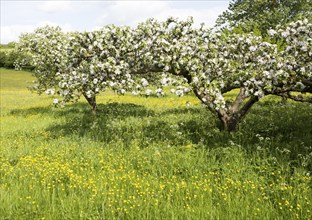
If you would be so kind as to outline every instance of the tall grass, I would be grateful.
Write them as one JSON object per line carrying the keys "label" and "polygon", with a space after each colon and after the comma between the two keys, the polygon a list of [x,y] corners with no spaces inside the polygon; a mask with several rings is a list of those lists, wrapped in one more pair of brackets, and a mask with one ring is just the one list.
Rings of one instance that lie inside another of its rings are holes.
{"label": "tall grass", "polygon": [[84,101],[56,109],[51,104],[52,98],[32,94],[25,88],[28,82],[32,80],[30,73],[1,69],[1,138],[0,161],[0,219],[176,219],[311,219],[312,181],[312,105],[291,102],[283,103],[278,99],[271,97],[266,98],[254,107],[236,133],[230,134],[216,129],[216,122],[213,116],[201,106],[195,97],[189,96],[178,98],[169,95],[163,98],[155,98],[135,97],[130,95],[118,96],[109,91],[99,97],[99,112],[94,116]]}

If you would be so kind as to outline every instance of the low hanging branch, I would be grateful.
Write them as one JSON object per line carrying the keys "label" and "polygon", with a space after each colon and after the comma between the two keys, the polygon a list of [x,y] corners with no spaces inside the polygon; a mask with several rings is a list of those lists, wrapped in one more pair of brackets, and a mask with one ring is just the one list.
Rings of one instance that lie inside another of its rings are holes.
{"label": "low hanging branch", "polygon": [[285,98],[291,99],[295,101],[301,102],[305,102],[312,103],[312,97],[303,97],[303,95],[302,94],[296,95],[292,95],[289,93],[278,93],[280,94],[276,94],[279,96]]}

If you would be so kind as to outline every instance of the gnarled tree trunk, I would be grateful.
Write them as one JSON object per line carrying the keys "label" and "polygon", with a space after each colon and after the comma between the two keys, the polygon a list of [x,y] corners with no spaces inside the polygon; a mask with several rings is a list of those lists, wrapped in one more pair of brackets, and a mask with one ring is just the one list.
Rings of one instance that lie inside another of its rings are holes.
{"label": "gnarled tree trunk", "polygon": [[[207,104],[207,108],[219,118],[221,126],[220,125],[220,130],[228,131],[229,132],[233,132],[237,130],[239,124],[243,119],[253,105],[258,101],[259,101],[259,97],[258,96],[254,96],[248,97],[245,95],[245,89],[240,87],[240,91],[235,100],[228,106],[228,110],[220,109],[218,110],[214,108]],[[205,104],[207,103],[204,100],[211,102],[214,100],[209,100],[209,97],[203,96],[204,95],[197,93],[199,92],[195,89],[193,90],[196,96]],[[247,102],[243,102],[248,98],[249,98]]]}
{"label": "gnarled tree trunk", "polygon": [[218,118],[220,119],[221,125],[221,130],[225,130],[229,132],[233,132],[237,130],[239,124],[243,119],[249,111],[252,106],[257,102],[259,101],[259,97],[257,96],[251,96],[247,102],[243,103],[245,99],[247,99],[248,98],[244,95],[245,91],[242,87],[240,91],[235,100],[230,107],[229,111],[226,112],[221,110],[218,111]]}
{"label": "gnarled tree trunk", "polygon": [[225,114],[227,115],[218,115],[218,117],[221,123],[220,128],[220,130],[224,130],[229,132],[233,132],[237,130],[238,125],[240,121],[238,117],[236,117],[233,115],[229,115]]}

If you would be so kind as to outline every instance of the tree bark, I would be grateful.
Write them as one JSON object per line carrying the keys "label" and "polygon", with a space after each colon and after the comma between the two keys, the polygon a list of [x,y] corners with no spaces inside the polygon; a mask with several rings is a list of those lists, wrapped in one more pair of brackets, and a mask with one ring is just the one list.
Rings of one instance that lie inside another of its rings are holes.
{"label": "tree bark", "polygon": [[[259,99],[257,96],[252,96],[244,105],[243,102],[246,98],[244,95],[244,91],[242,88],[241,91],[238,95],[236,99],[233,103],[231,107],[229,112],[227,112],[220,110],[218,112],[218,117],[221,123],[220,130],[224,130],[229,132],[233,132],[237,130],[239,124],[243,119],[249,111],[250,109]],[[241,108],[239,107],[243,104]]]}
{"label": "tree bark", "polygon": [[227,115],[227,114],[222,116],[220,115],[218,116],[221,123],[220,130],[222,130],[230,132],[235,132],[237,129],[238,125],[240,121],[239,118],[238,118],[233,115]]}
{"label": "tree bark", "polygon": [[83,94],[83,95],[87,101],[88,103],[91,107],[92,113],[95,114],[97,109],[96,98],[95,96],[94,96],[90,98],[85,94]]}

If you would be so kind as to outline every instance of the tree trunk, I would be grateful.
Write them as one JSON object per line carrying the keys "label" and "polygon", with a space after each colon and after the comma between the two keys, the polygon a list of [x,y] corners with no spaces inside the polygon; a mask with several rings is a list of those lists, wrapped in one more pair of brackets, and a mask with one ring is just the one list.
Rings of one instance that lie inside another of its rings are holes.
{"label": "tree trunk", "polygon": [[92,113],[95,114],[97,109],[96,98],[95,96],[94,96],[90,98],[85,94],[83,94],[88,103],[91,107]]}
{"label": "tree trunk", "polygon": [[240,122],[239,118],[238,118],[233,115],[230,116],[226,115],[223,116],[219,115],[219,118],[221,123],[220,130],[222,130],[230,132],[235,132],[237,130],[239,122]]}
{"label": "tree trunk", "polygon": [[[249,111],[250,109],[259,99],[257,96],[252,96],[244,105],[243,102],[246,97],[244,97],[244,91],[242,88],[241,91],[234,102],[233,102],[229,112],[224,112],[226,111],[220,110],[218,112],[218,117],[221,123],[221,125],[220,130],[224,130],[229,132],[233,132],[237,130],[239,124],[243,119]],[[243,105],[241,108],[239,106]]]}
{"label": "tree trunk", "polygon": [[[95,114],[96,114],[97,106],[96,102],[94,101],[92,104],[91,109],[92,109],[92,113]],[[93,99],[95,100],[95,98]]]}
{"label": "tree trunk", "polygon": [[[219,118],[220,122],[220,130],[224,130],[229,132],[233,132],[237,130],[239,124],[243,119],[250,109],[255,103],[259,101],[259,97],[257,96],[253,96],[247,97],[245,94],[245,89],[240,87],[240,91],[235,100],[232,104],[228,106],[228,110],[220,109],[218,110],[209,104],[209,102],[213,102],[213,99],[208,99],[210,98],[203,95],[198,92],[197,88],[194,87],[193,90],[195,95],[201,100],[203,104],[206,104],[207,108],[215,115]],[[223,91],[225,92],[229,91],[234,88],[229,87],[227,91]],[[189,76],[188,80],[190,83],[191,79]],[[248,98],[249,98],[247,102],[244,101]],[[207,101],[202,101],[205,99]],[[188,75],[183,76],[187,77]]]}

